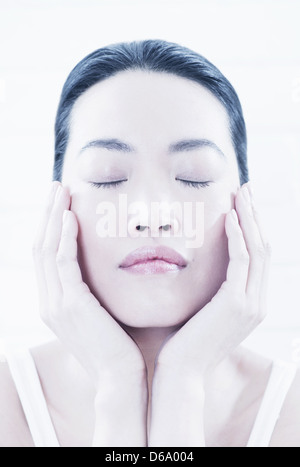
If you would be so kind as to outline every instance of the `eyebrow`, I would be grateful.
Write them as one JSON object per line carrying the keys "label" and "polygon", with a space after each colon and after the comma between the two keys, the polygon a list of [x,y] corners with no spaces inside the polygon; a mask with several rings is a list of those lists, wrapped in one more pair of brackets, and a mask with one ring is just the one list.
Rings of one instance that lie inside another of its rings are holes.
{"label": "eyebrow", "polygon": [[173,143],[169,146],[169,150],[168,151],[170,154],[179,152],[190,151],[198,149],[205,147],[208,147],[212,149],[217,152],[217,153],[223,157],[225,157],[225,155],[221,149],[212,141],[207,139],[187,139],[185,140],[181,140],[175,143]]}
{"label": "eyebrow", "polygon": [[[202,139],[184,139],[176,142],[169,145],[168,150],[168,154],[172,154],[200,149],[204,147],[208,147],[212,149],[216,152],[222,157],[226,157],[222,150],[211,140],[200,138]],[[90,148],[101,148],[120,152],[125,153],[132,153],[137,152],[135,148],[131,145],[120,140],[115,138],[111,138],[109,139],[97,139],[89,142],[81,148],[79,154]]]}

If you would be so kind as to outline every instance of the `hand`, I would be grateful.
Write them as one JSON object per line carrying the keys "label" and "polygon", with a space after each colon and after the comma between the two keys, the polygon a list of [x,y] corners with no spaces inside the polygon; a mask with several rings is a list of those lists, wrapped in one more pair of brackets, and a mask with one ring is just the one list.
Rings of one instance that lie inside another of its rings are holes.
{"label": "hand", "polygon": [[182,373],[192,372],[202,377],[211,370],[245,339],[262,321],[266,314],[266,306],[265,301],[270,259],[270,247],[263,237],[249,191],[249,184],[245,184],[237,193],[235,203],[236,210],[233,210],[226,215],[225,228],[228,239],[229,261],[226,280],[218,292],[208,304],[195,315],[174,335],[167,341],[157,358],[157,367],[173,369]]}
{"label": "hand", "polygon": [[43,320],[81,364],[90,376],[97,390],[102,387],[104,377],[106,385],[110,379],[115,386],[115,378],[122,384],[135,375],[142,375],[146,369],[142,354],[135,343],[101,305],[83,281],[79,265],[77,261],[77,242],[78,224],[74,213],[69,210],[70,204],[70,196],[67,189],[58,182],[54,182],[42,225],[33,249],[39,291],[40,311]]}

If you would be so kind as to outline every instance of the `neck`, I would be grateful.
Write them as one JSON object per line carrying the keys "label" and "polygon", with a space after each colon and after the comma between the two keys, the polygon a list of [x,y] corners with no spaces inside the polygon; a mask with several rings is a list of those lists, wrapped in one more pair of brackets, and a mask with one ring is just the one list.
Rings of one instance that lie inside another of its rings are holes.
{"label": "neck", "polygon": [[122,325],[123,329],[131,336],[138,346],[144,358],[147,370],[148,382],[149,389],[152,387],[152,382],[154,371],[155,364],[155,360],[165,340],[174,332],[179,329],[180,326],[167,327],[145,328],[135,328],[124,325]]}
{"label": "neck", "polygon": [[[134,328],[122,324],[123,329],[131,336],[138,346],[144,358],[146,366],[148,385],[149,400],[151,401],[152,391],[152,383],[154,374],[156,357],[164,343],[171,334],[179,330],[181,325],[169,327],[153,328]],[[243,360],[245,351],[244,351],[239,347],[234,351],[218,365],[212,373],[206,378],[205,382],[206,392],[212,396],[214,396],[215,392],[226,392],[231,385],[237,370],[240,365],[240,361]]]}

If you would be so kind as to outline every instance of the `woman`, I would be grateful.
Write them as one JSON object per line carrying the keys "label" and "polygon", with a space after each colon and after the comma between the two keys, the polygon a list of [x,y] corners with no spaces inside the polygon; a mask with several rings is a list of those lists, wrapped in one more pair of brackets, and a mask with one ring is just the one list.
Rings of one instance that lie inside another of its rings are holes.
{"label": "woman", "polygon": [[[44,218],[34,248],[42,318],[57,336],[57,340],[19,355],[7,352],[7,363],[1,365],[1,445],[13,446],[300,446],[299,376],[294,368],[272,362],[239,346],[264,318],[270,250],[259,225],[248,180],[245,125],[238,97],[229,82],[211,63],[196,53],[177,44],[156,40],[114,44],[96,51],[85,58],[72,70],[64,86],[57,114],[54,180]],[[184,229],[191,219],[199,235],[194,244],[188,242],[192,228]],[[148,216],[155,203],[164,203],[156,215]]]}

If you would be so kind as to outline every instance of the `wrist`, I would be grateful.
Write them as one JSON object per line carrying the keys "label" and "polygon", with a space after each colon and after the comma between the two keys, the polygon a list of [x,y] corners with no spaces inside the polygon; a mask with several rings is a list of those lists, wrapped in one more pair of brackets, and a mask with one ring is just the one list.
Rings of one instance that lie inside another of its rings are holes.
{"label": "wrist", "polygon": [[94,374],[93,380],[96,392],[100,391],[101,393],[106,388],[110,388],[111,391],[114,391],[114,389],[120,387],[125,389],[127,387],[138,387],[142,385],[146,379],[146,369],[145,365],[143,366],[136,367],[133,365],[128,365],[116,366],[108,365],[104,368],[99,368]]}
{"label": "wrist", "polygon": [[205,400],[204,383],[201,374],[188,371],[182,371],[179,367],[164,365],[158,362],[154,376],[152,390],[152,400],[149,439],[149,446],[158,447],[168,446],[173,447],[180,446],[184,447],[199,446],[205,446],[204,427],[204,416]]}
{"label": "wrist", "polygon": [[102,372],[100,376],[97,381],[96,389],[95,402],[112,398],[116,403],[116,398],[119,399],[120,395],[133,394],[144,393],[147,386],[147,379],[146,370],[141,370],[139,371],[127,373],[123,371],[116,372],[108,371]]}
{"label": "wrist", "polygon": [[171,378],[176,379],[180,382],[185,381],[183,380],[190,381],[190,380],[197,381],[199,385],[204,384],[206,374],[206,370],[205,365],[198,360],[180,356],[172,356],[168,353],[162,352],[158,357],[156,362],[155,371],[162,378]]}
{"label": "wrist", "polygon": [[107,378],[102,380],[102,384],[97,390],[94,401],[95,415],[95,426],[93,442],[93,446],[104,446],[108,447],[117,446],[146,446],[146,425],[148,392],[146,374],[142,374],[128,379],[120,378],[110,374]]}
{"label": "wrist", "polygon": [[165,388],[167,392],[176,387],[176,395],[185,394],[183,396],[196,397],[196,399],[204,401],[205,393],[204,389],[205,385],[204,375],[201,371],[197,371],[192,368],[182,365],[166,364],[168,363],[157,362],[154,375],[153,384],[153,392],[158,392],[163,393]]}

